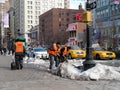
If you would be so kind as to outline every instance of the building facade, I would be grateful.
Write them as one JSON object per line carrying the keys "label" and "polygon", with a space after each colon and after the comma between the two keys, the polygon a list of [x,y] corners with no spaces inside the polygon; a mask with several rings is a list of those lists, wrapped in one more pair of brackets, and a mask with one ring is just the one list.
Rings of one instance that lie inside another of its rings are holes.
{"label": "building facade", "polygon": [[96,23],[95,28],[97,31],[95,32],[100,32],[101,36],[100,34],[99,40],[100,44],[106,48],[112,47],[116,47],[120,46],[120,32],[119,34],[120,30],[120,2],[116,3],[115,0],[97,0],[97,7],[95,11],[96,11],[96,16],[97,18],[95,20]]}
{"label": "building facade", "polygon": [[30,29],[35,26],[39,24],[39,17],[38,19],[39,15],[40,15],[44,13],[52,8],[69,8],[69,0],[15,0],[14,5],[15,16],[14,14],[15,22],[14,29],[17,34],[18,29],[19,31],[20,29],[20,32],[24,33],[23,35],[26,39],[27,42],[29,39],[28,34]]}
{"label": "building facade", "polygon": [[14,30],[14,0],[9,0],[9,5],[10,7],[8,13],[9,11],[9,26],[11,33],[11,37],[15,38],[13,37],[15,37]]}
{"label": "building facade", "polygon": [[[3,0],[1,1],[0,2],[0,44],[6,43],[7,41],[7,32],[9,27],[8,23],[9,25],[8,18],[9,14],[8,16],[9,5],[9,1],[7,0]],[[6,26],[7,23],[7,28]]]}
{"label": "building facade", "polygon": [[76,21],[76,14],[81,13],[83,13],[84,10],[82,9],[78,10],[74,9],[64,9],[58,8],[54,8],[45,13],[41,15],[40,14],[39,21],[39,37],[40,35],[39,39],[41,40],[39,40],[41,45],[47,45],[52,43],[53,42],[61,42],[61,44],[64,44],[68,42],[69,33],[67,32],[66,31],[67,28],[70,23],[75,23]]}
{"label": "building facade", "polygon": [[110,28],[111,32],[110,30],[111,35],[109,36],[112,36],[113,40],[114,41],[110,41],[113,43],[113,47],[119,47],[120,45],[120,2],[116,3],[115,4],[115,0],[110,0],[110,8],[111,6],[110,13],[110,21],[111,21],[110,25],[112,26]]}
{"label": "building facade", "polygon": [[66,31],[69,32],[69,35],[68,42],[65,44],[70,45],[77,45],[82,48],[85,48],[86,43],[85,45],[86,41],[86,34],[85,36],[86,32],[85,34],[86,26],[86,24],[85,23],[77,22],[75,23],[73,23],[69,24],[69,25]]}

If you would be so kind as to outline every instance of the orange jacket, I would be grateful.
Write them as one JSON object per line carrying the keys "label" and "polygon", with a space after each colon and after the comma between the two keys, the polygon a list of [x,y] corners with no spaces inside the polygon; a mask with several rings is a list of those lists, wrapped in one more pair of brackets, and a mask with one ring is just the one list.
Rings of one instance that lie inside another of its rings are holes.
{"label": "orange jacket", "polygon": [[18,53],[23,53],[24,51],[24,47],[22,42],[16,42],[15,45],[16,47],[15,52]]}
{"label": "orange jacket", "polygon": [[57,56],[58,50],[58,48],[55,42],[52,46],[53,49],[48,51],[48,53],[53,55],[56,56]]}
{"label": "orange jacket", "polygon": [[64,57],[67,53],[67,47],[64,47],[63,55]]}
{"label": "orange jacket", "polygon": [[52,55],[57,56],[56,52],[52,50],[49,50],[48,53]]}

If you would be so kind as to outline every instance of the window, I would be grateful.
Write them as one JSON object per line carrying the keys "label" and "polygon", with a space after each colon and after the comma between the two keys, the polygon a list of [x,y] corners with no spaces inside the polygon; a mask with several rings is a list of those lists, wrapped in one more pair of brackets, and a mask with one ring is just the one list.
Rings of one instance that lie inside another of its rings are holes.
{"label": "window", "polygon": [[31,11],[27,11],[28,15],[30,12]]}
{"label": "window", "polygon": [[30,28],[30,25],[28,25],[28,28]]}
{"label": "window", "polygon": [[32,4],[32,1],[29,3]]}
{"label": "window", "polygon": [[69,13],[66,13],[67,16],[69,16]]}
{"label": "window", "polygon": [[28,16],[28,20],[30,18],[29,14]]}
{"label": "window", "polygon": [[69,18],[67,18],[66,21],[69,22]]}
{"label": "window", "polygon": [[59,27],[61,27],[61,23],[59,23]]}

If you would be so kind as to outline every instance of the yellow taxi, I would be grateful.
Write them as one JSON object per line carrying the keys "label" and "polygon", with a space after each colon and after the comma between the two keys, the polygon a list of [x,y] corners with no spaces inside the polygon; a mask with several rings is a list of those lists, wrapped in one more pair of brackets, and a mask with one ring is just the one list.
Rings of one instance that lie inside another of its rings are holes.
{"label": "yellow taxi", "polygon": [[69,49],[67,53],[68,60],[69,59],[80,59],[78,58],[84,59],[86,56],[86,51],[81,49],[81,48],[76,45],[72,45],[74,46],[68,46],[68,50]]}
{"label": "yellow taxi", "polygon": [[112,59],[116,58],[116,54],[114,52],[105,50],[104,48],[99,47],[97,48],[93,48],[92,54],[94,59],[98,59],[96,60],[103,59]]}

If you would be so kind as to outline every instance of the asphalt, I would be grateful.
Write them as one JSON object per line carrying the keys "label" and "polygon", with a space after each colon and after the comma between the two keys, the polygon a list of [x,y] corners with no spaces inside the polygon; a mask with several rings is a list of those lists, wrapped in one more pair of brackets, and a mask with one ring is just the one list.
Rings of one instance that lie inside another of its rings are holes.
{"label": "asphalt", "polygon": [[31,65],[24,64],[24,66],[23,70],[10,70],[10,64],[12,60],[12,57],[10,56],[0,56],[0,90],[119,90],[120,88],[120,81],[114,80],[110,81],[106,80],[94,81],[85,81],[73,80],[62,78],[58,76],[52,74],[46,70],[42,70],[38,69],[35,68]]}

